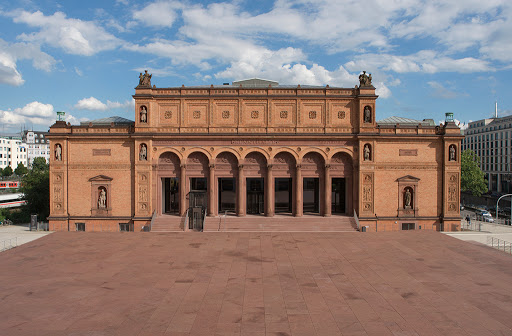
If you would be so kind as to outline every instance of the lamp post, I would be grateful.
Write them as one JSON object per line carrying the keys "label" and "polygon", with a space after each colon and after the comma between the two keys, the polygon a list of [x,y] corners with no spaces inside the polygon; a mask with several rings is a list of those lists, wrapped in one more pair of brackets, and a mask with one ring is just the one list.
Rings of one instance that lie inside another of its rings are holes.
{"label": "lamp post", "polygon": [[[512,194],[506,194],[498,198],[496,205],[496,223],[498,220],[498,204],[499,202],[503,197],[512,196],[512,195]],[[512,221],[512,210],[511,212],[511,223]],[[511,198],[511,209],[512,207],[512,197]]]}

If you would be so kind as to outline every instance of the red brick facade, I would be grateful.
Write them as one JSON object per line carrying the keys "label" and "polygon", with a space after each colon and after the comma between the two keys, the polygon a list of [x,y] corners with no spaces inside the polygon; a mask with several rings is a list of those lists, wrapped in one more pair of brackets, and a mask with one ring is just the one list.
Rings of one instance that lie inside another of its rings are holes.
{"label": "red brick facade", "polygon": [[[50,164],[50,183],[51,203],[50,226],[52,230],[75,230],[75,223],[85,223],[86,230],[118,231],[120,223],[130,224],[137,232],[150,223],[152,217],[174,212],[176,216],[184,215],[189,206],[189,193],[192,187],[206,189],[208,216],[215,216],[229,209],[241,217],[251,213],[272,216],[279,212],[288,212],[298,217],[310,211],[324,216],[357,214],[362,225],[369,226],[369,230],[399,230],[404,222],[418,229],[454,231],[459,229],[460,151],[461,132],[453,122],[443,126],[423,126],[377,125],[375,89],[372,85],[353,88],[260,86],[252,87],[229,85],[224,86],[159,88],[139,84],[135,94],[135,123],[131,125],[90,125],[74,126],[59,121],[50,128],[51,148],[61,146],[62,157],[52,156]],[[450,156],[450,146],[455,147],[455,155]]]}

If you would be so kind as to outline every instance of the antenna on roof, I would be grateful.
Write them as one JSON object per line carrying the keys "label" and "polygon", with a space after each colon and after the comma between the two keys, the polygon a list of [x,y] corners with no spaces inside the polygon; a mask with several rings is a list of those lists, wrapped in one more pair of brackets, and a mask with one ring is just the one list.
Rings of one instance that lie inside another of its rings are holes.
{"label": "antenna on roof", "polygon": [[495,118],[498,118],[498,112],[497,101],[495,101]]}

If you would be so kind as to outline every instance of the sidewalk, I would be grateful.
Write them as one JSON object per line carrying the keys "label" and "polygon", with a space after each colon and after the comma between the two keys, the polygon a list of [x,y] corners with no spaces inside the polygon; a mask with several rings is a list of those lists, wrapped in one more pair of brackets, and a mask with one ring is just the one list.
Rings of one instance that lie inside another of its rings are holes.
{"label": "sidewalk", "polygon": [[0,251],[3,247],[3,243],[4,241],[16,238],[15,240],[10,242],[6,242],[6,245],[13,245],[18,246],[24,244],[42,237],[52,233],[48,231],[30,231],[27,223],[24,225],[18,225],[0,226]]}
{"label": "sidewalk", "polygon": [[[487,245],[488,237],[493,237],[508,242],[512,242],[512,226],[485,222],[476,220],[477,219],[471,218],[471,224],[468,231],[468,224],[465,219],[461,220],[461,225],[462,229],[467,231],[455,232],[445,232],[445,234],[461,240],[468,241],[473,241]],[[480,231],[477,230],[480,228]]]}

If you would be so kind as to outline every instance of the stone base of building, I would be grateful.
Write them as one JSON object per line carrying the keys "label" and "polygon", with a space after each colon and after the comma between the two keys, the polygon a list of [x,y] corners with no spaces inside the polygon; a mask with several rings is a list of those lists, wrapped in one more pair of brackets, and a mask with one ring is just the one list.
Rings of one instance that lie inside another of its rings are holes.
{"label": "stone base of building", "polygon": [[449,220],[445,219],[441,221],[437,218],[389,218],[391,219],[359,218],[360,227],[366,226],[366,232],[380,232],[391,231],[414,230],[450,231],[460,231],[460,218],[450,218]]}
{"label": "stone base of building", "polygon": [[143,232],[145,227],[149,227],[151,220],[149,219],[136,219],[126,218],[121,218],[96,219],[86,218],[75,219],[61,218],[49,218],[49,231],[75,231],[98,232],[117,232],[126,231]]}

